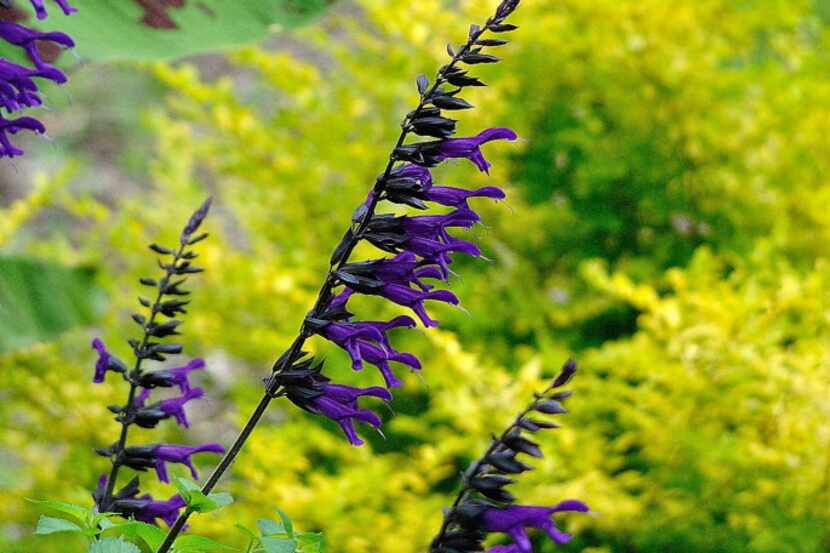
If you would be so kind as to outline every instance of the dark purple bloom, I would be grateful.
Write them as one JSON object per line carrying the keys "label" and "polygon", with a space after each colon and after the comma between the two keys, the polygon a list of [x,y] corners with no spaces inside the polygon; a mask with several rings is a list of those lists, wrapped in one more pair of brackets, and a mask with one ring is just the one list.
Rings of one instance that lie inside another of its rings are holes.
{"label": "dark purple bloom", "polygon": [[481,516],[482,528],[489,532],[499,532],[507,534],[513,539],[518,552],[523,553],[533,553],[531,543],[525,528],[537,528],[543,530],[557,543],[565,543],[571,539],[570,535],[557,529],[551,517],[554,513],[567,511],[588,512],[588,506],[578,500],[565,500],[552,507],[515,505],[502,508],[488,508]]}
{"label": "dark purple bloom", "polygon": [[23,150],[15,147],[10,140],[8,134],[15,134],[21,130],[29,130],[41,134],[45,133],[45,127],[37,119],[26,116],[10,120],[5,118],[0,115],[0,158],[5,157],[14,157],[24,154]]}
{"label": "dark purple bloom", "polygon": [[514,140],[518,137],[515,132],[508,128],[491,128],[485,130],[473,137],[447,139],[441,142],[438,147],[438,153],[435,158],[438,161],[449,158],[466,158],[476,165],[479,170],[489,174],[489,169],[491,165],[484,157],[480,149],[481,145],[487,142],[500,139]]}
{"label": "dark purple bloom", "polygon": [[125,448],[124,453],[125,457],[124,464],[138,470],[144,470],[151,467],[155,468],[158,477],[161,482],[169,482],[169,478],[166,465],[167,462],[183,464],[189,468],[194,479],[198,479],[198,474],[190,458],[195,453],[208,452],[220,454],[225,452],[224,447],[216,443],[209,443],[198,446],[187,446],[168,444],[163,444],[144,446],[133,446]]}
{"label": "dark purple bloom", "polygon": [[192,388],[186,392],[181,396],[163,400],[147,406],[145,404],[150,394],[150,390],[144,389],[135,400],[135,405],[140,408],[136,411],[136,424],[146,428],[153,428],[160,421],[170,417],[174,417],[178,424],[184,427],[189,427],[190,425],[184,410],[184,405],[189,401],[203,397],[204,393],[201,388]]}
{"label": "dark purple bloom", "polygon": [[452,293],[446,290],[428,291],[420,291],[395,283],[384,285],[380,294],[390,300],[400,305],[408,307],[413,310],[425,326],[430,327],[438,326],[438,322],[430,318],[423,303],[427,300],[433,300],[445,302],[455,305],[459,304],[458,298]]}
{"label": "dark purple bloom", "polygon": [[389,365],[389,361],[396,361],[407,365],[416,370],[422,368],[419,361],[413,354],[397,352],[391,345],[386,333],[389,329],[401,327],[414,327],[415,323],[410,317],[402,316],[387,322],[377,321],[353,322],[332,322],[325,326],[320,334],[340,346],[348,352],[352,360],[352,367],[357,370],[362,369],[364,360],[378,367],[388,387],[399,387],[402,383],[392,371]]}
{"label": "dark purple bloom", "polygon": [[472,197],[485,197],[493,199],[505,199],[505,192],[499,187],[491,186],[482,187],[474,190],[470,190],[453,187],[443,186],[433,186],[427,190],[424,194],[425,199],[447,206],[470,209],[467,200]]}
{"label": "dark purple bloom", "polygon": [[357,435],[354,425],[355,420],[369,424],[376,428],[380,426],[381,422],[378,416],[370,410],[358,408],[357,399],[362,396],[376,397],[386,401],[390,401],[392,397],[389,391],[381,387],[358,388],[344,385],[326,384],[323,389],[323,393],[311,400],[308,406],[309,410],[323,415],[337,422],[341,427],[352,445],[361,445],[365,443]]}
{"label": "dark purple bloom", "polygon": [[119,373],[125,373],[127,369],[123,362],[116,357],[109,353],[104,344],[99,338],[95,338],[91,344],[98,354],[98,358],[96,362],[93,383],[103,383],[107,371]]}
{"label": "dark purple bloom", "polygon": [[141,375],[140,379],[140,383],[144,388],[167,387],[178,386],[180,390],[183,394],[190,390],[189,373],[193,371],[205,368],[205,363],[203,359],[199,358],[195,358],[183,366],[174,368],[146,372]]}
{"label": "dark purple bloom", "polygon": [[162,519],[168,526],[172,526],[178,517],[179,510],[186,505],[184,501],[178,494],[165,501],[159,500],[155,500],[148,494],[137,498],[121,499],[113,502],[113,505],[119,514],[122,514],[127,517],[133,516],[136,520],[150,524],[157,524],[156,519]]}
{"label": "dark purple bloom", "polygon": [[[31,3],[35,10],[38,19],[45,19],[48,15],[43,0],[31,0]],[[55,2],[63,11],[67,15],[77,12],[77,9],[70,5],[67,0],[55,0]]]}
{"label": "dark purple bloom", "polygon": [[182,244],[186,244],[191,236],[201,225],[208,213],[212,202],[212,197],[209,197],[191,217],[181,233],[180,240]]}
{"label": "dark purple bloom", "polygon": [[11,22],[0,22],[0,38],[14,45],[21,47],[25,49],[31,61],[39,68],[45,66],[38,49],[37,41],[49,41],[69,49],[75,46],[75,42],[66,34],[61,32],[42,32]]}

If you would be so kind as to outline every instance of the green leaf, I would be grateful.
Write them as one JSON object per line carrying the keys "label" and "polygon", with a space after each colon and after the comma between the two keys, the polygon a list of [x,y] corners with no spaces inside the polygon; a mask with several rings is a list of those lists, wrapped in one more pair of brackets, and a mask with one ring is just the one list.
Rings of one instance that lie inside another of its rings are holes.
{"label": "green leaf", "polygon": [[63,332],[74,327],[91,323],[97,319],[96,314],[101,303],[101,292],[94,285],[94,271],[88,268],[71,268],[43,261],[19,257],[0,257],[0,352],[21,348],[36,342],[54,339]]}
{"label": "green leaf", "polygon": [[60,19],[60,29],[71,35],[77,44],[75,50],[81,58],[96,61],[119,60],[169,60],[208,51],[220,50],[261,41],[272,31],[299,26],[322,12],[333,0],[248,0],[240,1],[218,0],[188,0],[183,7],[165,7],[153,17],[148,18],[146,12],[136,0],[114,2],[110,0],[82,0],[78,13]]}
{"label": "green leaf", "polygon": [[257,525],[261,532],[263,536],[269,536],[287,534],[286,530],[283,524],[279,522],[269,519],[257,519]]}
{"label": "green leaf", "polygon": [[294,533],[293,524],[290,518],[285,512],[278,508],[275,509],[280,517],[285,528],[285,532],[290,536],[293,536]]}
{"label": "green leaf", "polygon": [[177,553],[197,553],[214,551],[219,550],[237,550],[236,548],[225,545],[206,537],[194,535],[187,535],[179,538],[175,541],[174,550]]}
{"label": "green leaf", "polygon": [[210,499],[215,505],[214,510],[217,509],[222,508],[233,503],[234,500],[232,495],[226,492],[216,492],[208,495],[208,499]]}
{"label": "green leaf", "polygon": [[27,497],[27,501],[49,509],[73,516],[80,521],[86,521],[88,517],[92,514],[92,510],[88,507],[73,504],[65,502],[50,500],[42,500],[28,499]]}
{"label": "green leaf", "polygon": [[259,536],[252,530],[248,528],[240,523],[236,523],[234,526],[245,534],[250,538],[254,540],[258,540]]}
{"label": "green leaf", "polygon": [[140,549],[134,544],[125,541],[121,538],[104,538],[104,539],[93,542],[90,546],[87,553],[141,553]]}
{"label": "green leaf", "polygon": [[191,509],[194,512],[206,513],[220,509],[232,503],[234,498],[227,492],[220,492],[212,493],[206,496],[201,491],[200,487],[194,482],[186,478],[180,477],[174,478],[174,484],[185,502]]}
{"label": "green leaf", "polygon": [[326,548],[323,533],[300,533],[296,536],[300,544],[302,553],[324,553]]}
{"label": "green leaf", "polygon": [[146,543],[151,550],[156,550],[161,544],[166,536],[166,532],[157,526],[138,521],[131,521],[117,525],[117,529],[121,531],[128,537],[132,539],[139,539]]}
{"label": "green leaf", "polygon": [[267,537],[261,537],[260,541],[266,553],[296,553],[297,543],[294,539]]}
{"label": "green leaf", "polygon": [[38,521],[35,532],[36,535],[46,535],[59,532],[67,532],[82,533],[84,528],[71,521],[65,519],[46,516],[42,515]]}

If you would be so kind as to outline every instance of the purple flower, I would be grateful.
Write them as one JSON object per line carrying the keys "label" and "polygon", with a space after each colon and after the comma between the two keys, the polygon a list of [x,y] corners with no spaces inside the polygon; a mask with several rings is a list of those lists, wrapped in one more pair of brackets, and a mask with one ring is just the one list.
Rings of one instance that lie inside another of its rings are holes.
{"label": "purple flower", "polygon": [[479,170],[489,174],[489,169],[491,165],[484,157],[480,149],[481,145],[490,141],[501,139],[514,140],[518,137],[515,132],[508,128],[491,128],[483,131],[476,136],[463,138],[453,138],[447,139],[439,143],[438,148],[438,152],[435,158],[438,161],[450,158],[466,158],[476,165]]}
{"label": "purple flower", "polygon": [[169,479],[166,464],[168,462],[183,464],[189,468],[194,479],[198,479],[198,474],[190,457],[196,453],[207,452],[220,454],[225,452],[225,448],[218,443],[210,443],[198,446],[187,446],[167,444],[163,444],[144,446],[133,446],[125,448],[124,453],[125,457],[124,464],[138,470],[144,470],[150,467],[154,467],[160,481],[167,483]]}
{"label": "purple flower", "polygon": [[398,284],[392,284],[384,285],[380,294],[390,300],[400,305],[408,307],[413,310],[425,326],[430,327],[438,326],[438,322],[430,318],[423,303],[427,300],[433,300],[445,302],[455,305],[459,304],[458,298],[452,293],[446,290],[428,291],[420,291]]}
{"label": "purple flower", "polygon": [[[48,15],[43,0],[31,0],[31,3],[35,10],[38,19],[45,19]],[[55,0],[55,2],[63,11],[67,15],[77,12],[77,9],[70,5],[67,0]]]}
{"label": "purple flower", "polygon": [[388,387],[397,387],[403,384],[392,371],[389,365],[389,361],[399,362],[407,365],[416,370],[422,368],[419,361],[413,354],[397,352],[391,345],[386,333],[389,329],[401,327],[414,327],[415,323],[410,317],[401,316],[387,322],[377,321],[353,322],[331,322],[323,328],[320,334],[338,345],[348,352],[352,360],[352,367],[356,370],[362,369],[364,360],[378,367]]}
{"label": "purple flower", "polygon": [[381,424],[379,417],[371,411],[359,408],[356,400],[362,396],[376,397],[386,401],[390,401],[392,397],[389,391],[381,387],[358,388],[344,385],[326,384],[323,389],[323,393],[309,401],[308,410],[324,415],[338,423],[352,445],[361,445],[365,443],[357,435],[354,425],[355,420],[370,424],[377,429]]}
{"label": "purple flower", "polygon": [[150,524],[157,524],[156,519],[162,519],[168,526],[172,526],[178,517],[179,510],[186,505],[184,501],[178,494],[165,501],[159,500],[154,500],[151,495],[147,494],[138,498],[121,499],[113,502],[113,505],[117,512],[127,517],[133,516],[136,520]]}
{"label": "purple flower", "polygon": [[189,401],[203,397],[204,393],[201,388],[193,388],[182,394],[182,396],[163,400],[145,407],[145,404],[150,394],[150,390],[144,389],[135,400],[134,404],[139,407],[135,415],[135,422],[140,426],[147,428],[153,428],[162,420],[172,417],[176,420],[178,424],[186,428],[190,426],[184,410],[184,405]]}
{"label": "purple flower", "polygon": [[125,373],[127,369],[125,365],[117,358],[108,352],[104,344],[99,338],[95,338],[92,342],[92,347],[98,352],[98,358],[96,362],[93,383],[100,383],[104,382],[107,370],[118,373]]}
{"label": "purple flower", "polygon": [[29,130],[41,134],[45,133],[45,127],[37,119],[26,116],[9,120],[0,115],[0,158],[5,157],[14,157],[24,154],[23,150],[15,147],[10,140],[8,134],[15,134],[21,130]]}
{"label": "purple flower", "polygon": [[189,379],[189,373],[193,371],[205,368],[205,361],[200,358],[195,358],[183,366],[174,368],[146,372],[141,375],[140,379],[140,383],[144,388],[167,387],[178,386],[180,390],[183,394],[191,390]]}
{"label": "purple flower", "polygon": [[447,206],[470,209],[467,200],[472,197],[485,197],[493,199],[505,199],[505,192],[499,187],[491,186],[482,187],[474,190],[470,190],[453,187],[443,186],[432,186],[424,194],[425,199]]}
{"label": "purple flower", "polygon": [[543,530],[557,543],[565,543],[571,539],[570,535],[557,529],[551,517],[554,513],[567,511],[588,512],[588,506],[578,500],[565,500],[552,507],[515,505],[503,508],[488,508],[481,516],[482,528],[489,532],[500,532],[508,534],[514,541],[515,548],[509,553],[533,553],[531,543],[525,528],[537,528]]}
{"label": "purple flower", "polygon": [[0,38],[14,45],[21,47],[25,49],[31,61],[39,68],[45,66],[38,49],[38,41],[49,41],[69,49],[74,47],[75,43],[67,34],[60,32],[42,32],[11,22],[0,22]]}

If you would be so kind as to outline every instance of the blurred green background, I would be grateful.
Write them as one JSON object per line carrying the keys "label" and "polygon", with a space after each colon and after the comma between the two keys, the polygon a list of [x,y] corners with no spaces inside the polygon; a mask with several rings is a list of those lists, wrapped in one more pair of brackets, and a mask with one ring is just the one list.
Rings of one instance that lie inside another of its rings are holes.
{"label": "blurred green background", "polygon": [[[565,526],[577,536],[561,552],[830,552],[830,181],[830,60],[827,49],[830,2],[809,0],[527,0],[514,17],[520,29],[502,52],[505,62],[476,71],[491,87],[467,94],[477,109],[462,116],[461,135],[490,126],[512,126],[522,140],[486,147],[495,167],[489,179],[461,161],[436,170],[437,182],[459,186],[504,185],[510,198],[500,205],[479,204],[487,226],[472,231],[491,262],[463,260],[453,285],[468,313],[436,306],[442,329],[401,334],[395,340],[424,361],[423,374],[410,376],[384,416],[386,439],[372,435],[364,448],[350,448],[335,426],[285,405],[275,405],[222,485],[238,501],[219,515],[195,518],[194,529],[230,544],[243,542],[232,522],[256,520],[280,506],[305,530],[323,530],[333,553],[423,553],[457,484],[458,474],[569,354],[581,362],[563,429],[542,438],[547,457],[515,490],[523,502],[549,504],[571,496],[589,502],[596,515],[568,517]],[[208,271],[194,281],[195,298],[185,326],[185,354],[206,357],[208,398],[192,408],[193,429],[185,435],[165,425],[166,439],[230,441],[260,395],[259,379],[290,341],[316,293],[331,249],[388,155],[400,117],[418,101],[413,77],[443,64],[445,42],[462,42],[469,23],[483,21],[496,2],[472,0],[342,0],[303,28],[274,34],[257,44],[171,62],[83,63],[72,70],[69,86],[49,93],[53,109],[44,116],[53,141],[25,140],[26,158],[0,167],[0,552],[72,552],[71,539],[30,537],[38,512],[24,497],[85,502],[106,462],[91,450],[112,442],[118,429],[104,406],[124,400],[117,381],[93,387],[91,337],[100,335],[126,358],[139,277],[156,269],[145,243],[172,241],[187,216],[209,193],[217,198],[201,253]],[[320,341],[310,344],[341,382],[378,384],[375,372],[351,373],[345,354]],[[393,309],[367,302],[361,308],[376,317]],[[158,433],[135,433],[135,441],[160,439]]]}

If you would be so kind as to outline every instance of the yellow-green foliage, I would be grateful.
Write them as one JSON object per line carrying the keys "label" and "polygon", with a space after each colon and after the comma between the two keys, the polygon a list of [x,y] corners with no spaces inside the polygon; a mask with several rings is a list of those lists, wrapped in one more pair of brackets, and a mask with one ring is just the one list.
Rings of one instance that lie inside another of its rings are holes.
{"label": "yellow-green foliage", "polygon": [[[350,448],[334,426],[285,405],[276,405],[223,484],[239,501],[219,515],[196,518],[194,527],[230,544],[240,539],[231,528],[235,519],[250,523],[278,504],[307,530],[323,530],[334,553],[424,552],[453,493],[459,472],[570,353],[582,363],[565,428],[542,438],[547,457],[516,491],[527,502],[551,503],[568,496],[586,500],[598,515],[567,519],[577,537],[568,551],[820,552],[830,544],[830,258],[827,251],[830,99],[823,4],[810,1],[642,0],[528,0],[516,15],[520,29],[500,64],[477,71],[493,86],[468,95],[478,109],[462,117],[461,134],[496,125],[512,125],[524,139],[518,146],[490,145],[486,153],[496,165],[489,180],[462,161],[436,171],[438,182],[462,185],[507,184],[508,206],[481,206],[488,228],[474,231],[492,262],[464,261],[454,285],[470,314],[437,308],[443,330],[409,333],[398,341],[424,360],[423,376],[409,375],[385,422],[386,439],[372,435],[366,448]],[[196,281],[194,302],[186,326],[186,353],[208,357],[211,390],[188,437],[230,440],[259,395],[258,380],[290,340],[311,303],[344,224],[382,167],[397,133],[396,122],[416,101],[414,77],[443,63],[443,41],[462,41],[467,23],[484,19],[493,2],[422,0],[363,0],[338,9],[278,52],[252,48],[229,55],[234,76],[208,81],[188,64],[147,67],[170,90],[168,102],[145,116],[158,147],[149,164],[154,183],[109,210],[87,198],[77,235],[17,241],[20,251],[97,264],[112,304],[99,328],[122,355],[138,276],[154,269],[143,243],[174,239],[179,225],[208,192],[218,198],[209,226],[213,236],[199,248],[208,271]],[[103,406],[121,396],[115,385],[91,386],[90,333],[78,331],[58,342],[0,357],[6,387],[0,408],[11,473],[3,475],[10,491],[0,507],[10,543],[29,530],[37,514],[22,496],[80,500],[106,465],[89,450],[113,440],[116,430]],[[352,374],[342,353],[321,342],[312,342],[339,381],[378,383],[373,370]],[[65,542],[20,538],[20,551],[65,551]],[[366,300],[358,309],[375,317],[392,310]]]}

